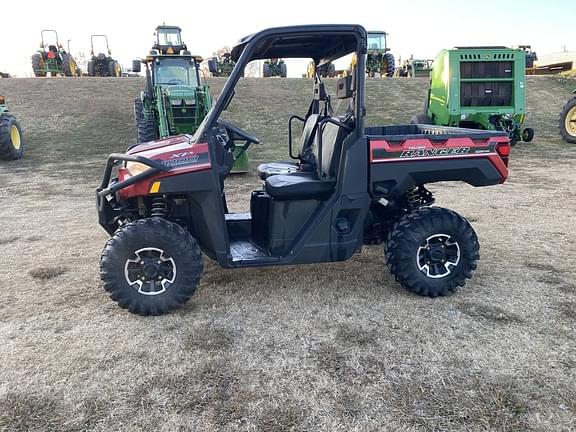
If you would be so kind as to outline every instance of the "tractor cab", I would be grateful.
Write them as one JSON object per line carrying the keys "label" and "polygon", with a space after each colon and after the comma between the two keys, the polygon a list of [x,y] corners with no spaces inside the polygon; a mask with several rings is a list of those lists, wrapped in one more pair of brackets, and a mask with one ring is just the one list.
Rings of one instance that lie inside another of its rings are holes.
{"label": "tractor cab", "polygon": [[387,47],[386,36],[387,38],[388,33],[381,31],[376,31],[372,32],[367,32],[367,48],[369,52],[383,53],[389,51]]}
{"label": "tractor cab", "polygon": [[[140,65],[144,64],[146,76],[146,86],[134,106],[138,142],[144,142],[173,135],[188,133],[194,133],[211,106],[211,98],[209,89],[202,79],[199,66],[202,61],[201,56],[195,56],[184,50],[177,51],[173,54],[164,54],[160,45],[159,49],[152,49],[149,55],[141,60],[134,60],[133,65],[133,72],[140,72]],[[180,41],[179,34],[172,39],[175,43]],[[163,26],[169,30],[180,28]],[[176,33],[166,33],[172,35]]]}
{"label": "tractor cab", "polygon": [[390,77],[394,75],[395,69],[395,60],[387,45],[387,39],[388,33],[381,31],[371,31],[367,33],[367,50],[366,71],[369,77],[374,77],[379,76],[383,77],[385,76]]}
{"label": "tractor cab", "polygon": [[156,27],[155,34],[156,40],[153,46],[153,50],[157,50],[162,54],[169,55],[180,54],[180,51],[187,50],[186,44],[183,43],[181,37],[181,28],[177,26],[160,25]]}

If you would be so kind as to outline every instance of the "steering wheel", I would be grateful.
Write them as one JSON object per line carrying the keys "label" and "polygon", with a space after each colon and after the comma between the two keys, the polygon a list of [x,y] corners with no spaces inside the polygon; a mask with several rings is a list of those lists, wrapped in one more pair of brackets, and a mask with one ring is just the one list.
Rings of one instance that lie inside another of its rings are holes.
{"label": "steering wheel", "polygon": [[246,148],[252,143],[256,144],[260,144],[260,140],[252,135],[251,135],[234,125],[228,121],[223,119],[218,120],[219,125],[225,128],[231,141],[246,141]]}
{"label": "steering wheel", "polygon": [[167,84],[174,85],[183,85],[185,84],[184,81],[183,81],[179,79],[170,79]]}

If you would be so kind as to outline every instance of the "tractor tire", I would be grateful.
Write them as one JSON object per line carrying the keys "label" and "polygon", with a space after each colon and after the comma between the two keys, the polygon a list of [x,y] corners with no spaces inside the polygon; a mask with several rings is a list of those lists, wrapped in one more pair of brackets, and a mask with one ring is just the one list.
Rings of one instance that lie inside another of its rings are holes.
{"label": "tractor tire", "polygon": [[270,67],[269,64],[265,63],[263,65],[263,77],[270,77],[271,75]]}
{"label": "tractor tire", "polygon": [[40,53],[36,53],[31,57],[33,71],[35,76],[38,77],[44,77],[46,76],[45,65],[44,59]]}
{"label": "tractor tire", "polygon": [[420,113],[413,116],[410,121],[411,124],[420,124],[431,125],[433,124],[432,120],[427,114],[423,113]]}
{"label": "tractor tire", "polygon": [[62,69],[64,73],[65,76],[69,77],[73,77],[77,76],[77,72],[78,68],[76,63],[75,61],[70,54],[67,53],[62,55]]}
{"label": "tractor tire", "polygon": [[17,160],[22,158],[24,149],[24,142],[22,138],[22,131],[18,122],[14,116],[8,113],[0,114],[0,160],[10,161],[11,160]]}
{"label": "tractor tire", "polygon": [[390,52],[386,52],[383,56],[382,75],[384,75],[387,77],[393,77],[395,70],[395,61],[394,57]]}
{"label": "tractor tire", "polygon": [[335,64],[331,63],[330,63],[328,67],[328,77],[332,78],[336,77],[336,68]]}
{"label": "tractor tire", "polygon": [[145,116],[143,104],[141,98],[136,98],[134,102],[134,114],[136,125],[137,139],[137,143],[147,142],[156,140],[158,137],[158,129],[157,122],[155,118],[147,117]]}
{"label": "tractor tire", "polygon": [[113,60],[108,63],[108,76],[111,77],[120,77],[119,69],[119,65],[117,61],[116,61]]}
{"label": "tractor tire", "polygon": [[560,134],[564,140],[568,143],[572,144],[576,144],[576,97],[574,97],[565,104],[560,114],[560,120],[559,124],[560,130]]}
{"label": "tractor tire", "polygon": [[418,295],[431,297],[444,296],[454,292],[464,285],[467,279],[471,278],[480,257],[478,237],[472,227],[465,218],[450,210],[437,207],[423,207],[401,217],[389,233],[385,246],[385,255],[388,268],[397,281],[407,290]]}
{"label": "tractor tire", "polygon": [[203,272],[203,261],[200,247],[191,234],[179,225],[161,218],[153,217],[132,222],[120,227],[109,240],[103,249],[100,262],[100,277],[104,284],[104,289],[109,292],[111,298],[123,308],[133,313],[145,316],[165,314],[181,306],[189,300],[196,290]]}
{"label": "tractor tire", "polygon": [[285,63],[281,63],[279,66],[280,72],[280,77],[282,78],[286,78],[287,76],[287,66]]}
{"label": "tractor tire", "polygon": [[88,76],[93,77],[95,76],[95,70],[94,63],[93,61],[89,61],[87,65],[87,70]]}

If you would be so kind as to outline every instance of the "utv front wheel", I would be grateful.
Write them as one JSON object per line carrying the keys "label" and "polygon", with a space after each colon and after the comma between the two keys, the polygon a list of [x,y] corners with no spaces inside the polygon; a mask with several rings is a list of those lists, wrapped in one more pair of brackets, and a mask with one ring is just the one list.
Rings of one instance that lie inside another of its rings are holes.
{"label": "utv front wheel", "polygon": [[479,259],[479,243],[475,232],[467,220],[451,210],[435,207],[425,207],[403,216],[391,230],[385,245],[385,254],[389,271],[403,287],[412,292],[424,296],[434,297],[447,295],[454,292],[460,287],[464,286],[467,279],[471,278]]}
{"label": "utv front wheel", "polygon": [[160,218],[150,218],[136,221],[119,228],[105,246],[101,256],[100,275],[106,290],[110,293],[110,297],[122,307],[133,313],[141,315],[158,315],[166,313],[181,306],[191,298],[197,287],[203,271],[203,263],[200,249],[194,238],[179,225]]}

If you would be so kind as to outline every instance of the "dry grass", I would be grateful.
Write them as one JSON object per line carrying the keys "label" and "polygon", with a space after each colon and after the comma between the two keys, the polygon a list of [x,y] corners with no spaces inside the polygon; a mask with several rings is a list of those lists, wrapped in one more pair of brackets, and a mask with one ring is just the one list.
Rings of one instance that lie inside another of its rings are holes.
{"label": "dry grass", "polygon": [[[482,260],[474,279],[454,297],[431,300],[404,293],[385,270],[381,247],[369,247],[346,263],[225,271],[209,261],[198,293],[182,310],[168,316],[143,318],[127,314],[107,297],[98,280],[98,258],[107,235],[96,224],[93,194],[107,154],[124,148],[134,141],[131,104],[143,82],[137,79],[3,79],[2,92],[23,125],[28,145],[25,160],[0,165],[0,217],[3,221],[0,320],[0,431],[154,430],[240,431],[445,431],[552,431],[576,429],[576,252],[573,229],[576,205],[570,194],[575,180],[576,149],[562,143],[557,132],[558,113],[576,82],[558,77],[529,77],[528,86],[529,123],[537,129],[535,143],[514,148],[510,181],[502,186],[480,189],[454,184],[434,185],[439,205],[450,207],[473,220],[482,244]],[[250,153],[254,162],[286,157],[287,116],[302,112],[311,83],[300,80],[243,80],[227,116],[264,141]],[[369,124],[404,122],[421,107],[427,80],[369,80],[368,101]],[[232,209],[246,210],[249,191],[260,186],[254,175],[232,177],[227,186]],[[217,92],[224,82],[215,78],[210,84]]]}

